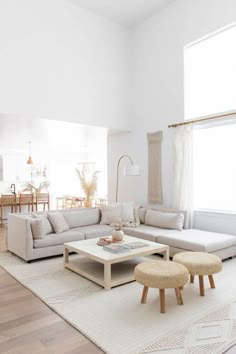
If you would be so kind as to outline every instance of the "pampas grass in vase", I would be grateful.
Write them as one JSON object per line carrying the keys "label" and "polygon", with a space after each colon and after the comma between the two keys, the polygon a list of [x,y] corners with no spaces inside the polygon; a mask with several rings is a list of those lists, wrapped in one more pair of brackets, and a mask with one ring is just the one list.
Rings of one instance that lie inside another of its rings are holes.
{"label": "pampas grass in vase", "polygon": [[86,207],[88,208],[92,206],[92,200],[96,194],[97,188],[98,175],[99,171],[95,171],[95,172],[91,174],[85,171],[76,169],[76,172],[80,182],[82,188],[86,197],[85,206]]}

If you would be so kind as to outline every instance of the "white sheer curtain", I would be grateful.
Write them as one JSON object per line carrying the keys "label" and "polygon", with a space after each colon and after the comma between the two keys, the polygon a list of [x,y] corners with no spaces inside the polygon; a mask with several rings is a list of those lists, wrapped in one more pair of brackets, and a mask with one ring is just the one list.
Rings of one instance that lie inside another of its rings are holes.
{"label": "white sheer curtain", "polygon": [[193,140],[193,125],[186,125],[175,128],[174,137],[174,149],[173,153],[174,169],[174,190],[173,203],[175,208],[182,210],[186,212],[185,227],[188,228],[193,228],[193,213],[194,209],[193,202]]}

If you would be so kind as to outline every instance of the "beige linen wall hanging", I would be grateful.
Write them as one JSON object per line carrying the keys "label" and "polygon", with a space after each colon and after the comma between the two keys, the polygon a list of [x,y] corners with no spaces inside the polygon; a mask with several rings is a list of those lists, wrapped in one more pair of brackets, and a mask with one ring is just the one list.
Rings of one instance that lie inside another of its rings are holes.
{"label": "beige linen wall hanging", "polygon": [[147,133],[148,145],[148,199],[149,203],[162,203],[162,196],[161,173],[161,150],[162,134],[162,130],[154,133]]}

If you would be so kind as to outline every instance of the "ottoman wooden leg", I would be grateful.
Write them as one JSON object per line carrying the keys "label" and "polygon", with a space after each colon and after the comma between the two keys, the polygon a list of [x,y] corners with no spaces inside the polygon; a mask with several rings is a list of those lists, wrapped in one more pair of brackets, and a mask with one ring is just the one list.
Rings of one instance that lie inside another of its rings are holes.
{"label": "ottoman wooden leg", "polygon": [[165,289],[159,289],[160,301],[160,311],[161,313],[165,313]]}
{"label": "ottoman wooden leg", "polygon": [[202,275],[199,275],[199,283],[200,291],[200,295],[203,296],[205,295],[204,288],[204,279]]}
{"label": "ottoman wooden leg", "polygon": [[208,276],[211,288],[215,288],[215,285],[213,275],[210,275]]}
{"label": "ottoman wooden leg", "polygon": [[149,287],[145,286],[144,285],[141,301],[141,303],[144,304],[146,303],[146,300],[148,292]]}
{"label": "ottoman wooden leg", "polygon": [[180,288],[175,288],[175,290],[177,301],[179,305],[183,305],[183,302],[181,293]]}
{"label": "ottoman wooden leg", "polygon": [[190,275],[190,283],[194,283],[194,275]]}

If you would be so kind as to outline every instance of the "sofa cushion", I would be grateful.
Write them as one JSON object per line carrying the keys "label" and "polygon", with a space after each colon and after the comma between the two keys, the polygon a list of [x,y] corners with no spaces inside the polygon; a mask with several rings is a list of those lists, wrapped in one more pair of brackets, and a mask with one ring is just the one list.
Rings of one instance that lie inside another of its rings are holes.
{"label": "sofa cushion", "polygon": [[53,228],[53,229],[57,234],[69,230],[69,227],[63,215],[59,212],[56,212],[52,213],[48,213],[48,218]]}
{"label": "sofa cushion", "polygon": [[206,252],[212,252],[229,247],[236,245],[236,236],[229,235],[216,233],[193,229],[187,229],[189,230],[184,230],[168,235],[163,235],[158,237],[158,242],[169,245],[169,246],[185,250],[193,251]]}
{"label": "sofa cushion", "polygon": [[145,224],[148,225],[157,227],[162,228],[171,229],[182,230],[184,221],[184,215],[181,213],[172,213],[162,212],[150,209],[148,209],[145,216]]}
{"label": "sofa cushion", "polygon": [[33,241],[33,244],[34,248],[40,248],[53,246],[62,245],[67,242],[71,242],[75,241],[84,240],[84,234],[80,232],[78,227],[78,229],[72,229],[59,234],[55,234],[55,233],[47,235],[42,239],[38,239]]}
{"label": "sofa cushion", "polygon": [[158,236],[161,234],[166,233],[170,233],[177,232],[177,231],[161,229],[157,228],[158,227],[149,226],[141,224],[140,226],[136,228],[132,228],[126,227],[122,228],[125,234],[131,236],[155,242],[159,242],[158,240]]}
{"label": "sofa cushion", "polygon": [[84,233],[85,237],[85,239],[89,239],[99,237],[108,236],[112,234],[113,228],[108,225],[103,225],[97,224],[99,225],[93,225],[81,227],[79,228],[80,232]]}
{"label": "sofa cushion", "polygon": [[90,209],[80,209],[73,211],[63,211],[62,213],[70,229],[71,228],[75,228],[77,227],[91,225],[95,224],[99,224],[100,220],[100,210],[97,208],[92,208]]}

